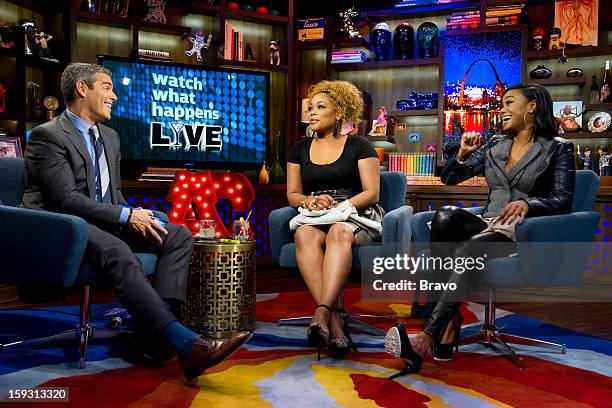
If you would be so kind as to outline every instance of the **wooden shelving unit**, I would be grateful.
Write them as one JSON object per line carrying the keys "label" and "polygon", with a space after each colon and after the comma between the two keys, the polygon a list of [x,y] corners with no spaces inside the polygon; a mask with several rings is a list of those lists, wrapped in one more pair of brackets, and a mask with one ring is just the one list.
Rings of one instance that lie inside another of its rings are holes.
{"label": "wooden shelving unit", "polygon": [[440,64],[440,58],[429,58],[427,59],[395,60],[381,61],[373,61],[358,63],[354,63],[332,64],[332,68],[337,71],[344,71],[365,70],[380,69],[404,67],[419,66],[435,66]]}
{"label": "wooden shelving unit", "polygon": [[394,116],[398,117],[419,116],[437,116],[438,114],[438,109],[431,109],[427,110],[393,110],[388,112],[388,114]]}
{"label": "wooden shelving unit", "polygon": [[559,78],[537,79],[530,79],[529,82],[539,84],[545,86],[557,86],[576,85],[580,87],[584,86],[587,80],[583,77],[578,78]]}
{"label": "wooden shelving unit", "polygon": [[[577,57],[586,57],[595,56],[612,55],[612,46],[605,45],[603,46],[586,46],[566,49],[565,53],[568,58]],[[527,60],[536,60],[555,59],[562,55],[562,50],[548,50],[534,51],[527,51]]]}
{"label": "wooden shelving unit", "polygon": [[221,66],[229,67],[248,68],[256,69],[273,71],[278,72],[288,72],[288,65],[279,65],[267,64],[258,62],[240,61],[228,60],[224,60],[219,62]]}
{"label": "wooden shelving unit", "polygon": [[77,19],[81,22],[112,27],[129,28],[132,26],[132,20],[127,17],[120,17],[111,15],[101,14],[96,14],[79,11],[77,14]]}
{"label": "wooden shelving unit", "polygon": [[226,18],[232,20],[242,21],[265,24],[285,26],[288,24],[288,17],[281,16],[277,16],[262,14],[255,12],[240,10],[227,9],[226,14]]}

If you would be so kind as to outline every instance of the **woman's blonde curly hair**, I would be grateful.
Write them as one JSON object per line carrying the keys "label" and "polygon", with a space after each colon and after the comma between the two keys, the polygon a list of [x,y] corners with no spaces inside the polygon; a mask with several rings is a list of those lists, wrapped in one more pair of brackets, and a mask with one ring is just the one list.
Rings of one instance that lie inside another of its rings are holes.
{"label": "woman's blonde curly hair", "polygon": [[332,81],[324,80],[310,87],[308,91],[308,99],[310,100],[316,95],[320,93],[324,93],[328,95],[332,101],[336,110],[340,112],[343,122],[352,121],[355,126],[358,126],[360,123],[364,107],[362,92],[353,84],[347,81]]}

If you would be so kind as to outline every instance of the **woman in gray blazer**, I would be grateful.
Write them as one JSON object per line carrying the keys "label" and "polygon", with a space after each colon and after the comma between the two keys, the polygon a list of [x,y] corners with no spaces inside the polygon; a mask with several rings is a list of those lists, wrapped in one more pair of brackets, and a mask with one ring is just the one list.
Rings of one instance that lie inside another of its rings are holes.
{"label": "woman in gray blazer", "polygon": [[[487,259],[507,256],[515,251],[515,226],[529,216],[569,213],[572,205],[575,179],[575,164],[572,142],[557,137],[557,127],[553,114],[551,97],[543,86],[535,84],[520,84],[507,89],[503,96],[501,116],[504,135],[492,137],[488,143],[481,145],[481,135],[475,132],[462,134],[461,145],[455,157],[448,160],[441,172],[441,179],[445,184],[454,185],[484,172],[490,191],[483,215],[478,216],[458,207],[446,206],[437,210],[431,225],[431,256],[446,258],[470,257],[474,259],[487,255]],[[470,285],[468,281],[472,279],[477,267],[463,273],[436,271],[436,282],[456,283],[456,291],[447,290],[442,293],[422,331],[409,340],[401,324],[390,329],[385,340],[385,349],[396,357],[409,360],[405,373],[418,371],[425,355],[434,344],[433,357],[439,361],[447,361],[453,358],[453,347],[463,320],[459,309]],[[489,245],[490,242],[507,244]]]}

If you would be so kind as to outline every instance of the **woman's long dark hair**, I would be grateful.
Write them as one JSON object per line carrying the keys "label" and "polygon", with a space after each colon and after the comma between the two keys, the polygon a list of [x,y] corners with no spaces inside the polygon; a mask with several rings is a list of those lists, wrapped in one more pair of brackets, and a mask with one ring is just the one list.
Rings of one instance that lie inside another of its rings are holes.
{"label": "woman's long dark hair", "polygon": [[536,110],[534,114],[534,130],[533,135],[534,141],[539,137],[547,139],[551,139],[558,136],[558,126],[553,113],[553,105],[551,96],[545,87],[539,84],[525,83],[520,83],[505,90],[506,93],[511,90],[518,90],[530,101],[536,101]]}

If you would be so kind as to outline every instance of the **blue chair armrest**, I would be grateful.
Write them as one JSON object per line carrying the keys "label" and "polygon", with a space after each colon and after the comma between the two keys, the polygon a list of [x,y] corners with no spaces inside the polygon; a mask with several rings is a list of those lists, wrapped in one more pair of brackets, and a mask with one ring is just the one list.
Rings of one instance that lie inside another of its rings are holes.
{"label": "blue chair armrest", "polygon": [[278,265],[280,256],[281,248],[286,244],[293,242],[293,237],[294,233],[289,229],[289,221],[299,213],[295,208],[288,206],[274,210],[270,213],[268,218],[269,222],[269,227],[271,246],[272,258],[274,263]]}
{"label": "blue chair armrest", "polygon": [[413,212],[413,208],[410,206],[404,205],[385,214],[382,221],[382,243],[395,243],[400,244],[397,250],[401,249],[404,253],[409,254],[412,235],[410,222]]}
{"label": "blue chair armrest", "polygon": [[86,222],[79,217],[43,211],[0,205],[0,258],[2,263],[0,270],[0,283],[4,284],[37,285],[71,286],[75,281],[87,242],[88,234],[88,228]]}
{"label": "blue chair armrest", "polygon": [[576,285],[580,283],[599,221],[600,214],[592,211],[560,215],[556,215],[527,218],[523,224],[517,225],[516,230],[517,248],[519,259],[529,285],[534,286],[561,286]]}

